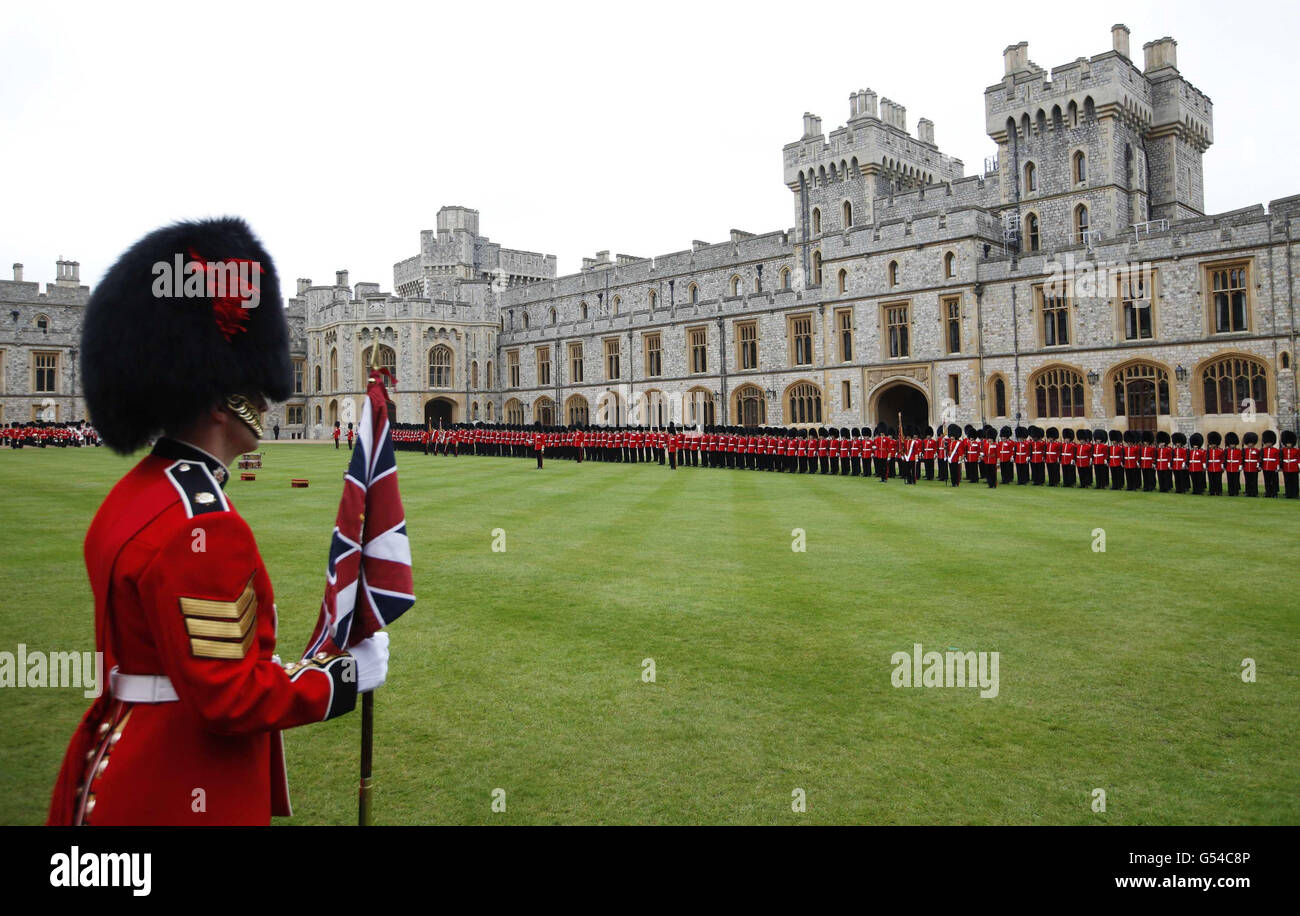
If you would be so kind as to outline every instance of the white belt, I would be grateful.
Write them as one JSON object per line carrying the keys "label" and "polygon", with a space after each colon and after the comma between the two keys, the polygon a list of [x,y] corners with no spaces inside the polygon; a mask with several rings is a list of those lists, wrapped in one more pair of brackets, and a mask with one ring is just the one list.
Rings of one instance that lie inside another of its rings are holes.
{"label": "white belt", "polygon": [[110,674],[111,693],[115,699],[127,702],[152,704],[178,701],[179,698],[168,677],[161,675],[133,675],[120,673],[115,665]]}

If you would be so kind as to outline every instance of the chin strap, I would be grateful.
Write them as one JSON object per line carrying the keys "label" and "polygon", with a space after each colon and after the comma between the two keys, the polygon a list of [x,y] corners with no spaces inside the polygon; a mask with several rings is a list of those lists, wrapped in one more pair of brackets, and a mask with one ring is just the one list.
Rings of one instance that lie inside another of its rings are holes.
{"label": "chin strap", "polygon": [[226,406],[233,413],[253,431],[259,439],[263,437],[264,431],[261,423],[259,414],[248,399],[242,395],[231,395],[226,398]]}

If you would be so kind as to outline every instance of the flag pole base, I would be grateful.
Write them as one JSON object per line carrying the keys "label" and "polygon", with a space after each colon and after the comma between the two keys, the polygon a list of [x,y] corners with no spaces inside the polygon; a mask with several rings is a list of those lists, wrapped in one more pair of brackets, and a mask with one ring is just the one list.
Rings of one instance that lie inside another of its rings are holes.
{"label": "flag pole base", "polygon": [[371,825],[371,792],[373,787],[372,766],[374,705],[374,690],[363,694],[361,699],[362,713],[361,744],[361,760],[358,803],[358,826],[364,827]]}

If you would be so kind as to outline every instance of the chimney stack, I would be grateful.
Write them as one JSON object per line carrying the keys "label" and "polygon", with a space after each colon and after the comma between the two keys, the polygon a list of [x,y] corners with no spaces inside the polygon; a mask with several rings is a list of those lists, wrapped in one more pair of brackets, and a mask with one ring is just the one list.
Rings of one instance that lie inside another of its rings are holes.
{"label": "chimney stack", "polygon": [[1177,68],[1176,55],[1176,41],[1170,37],[1165,37],[1147,43],[1143,46],[1145,59],[1144,74],[1165,67]]}
{"label": "chimney stack", "polygon": [[878,100],[877,94],[872,90],[868,88],[861,93],[862,110],[864,115],[873,118],[878,118],[877,100]]}
{"label": "chimney stack", "polygon": [[804,119],[804,130],[803,139],[810,139],[822,135],[821,118],[811,113],[805,112],[803,117]]}
{"label": "chimney stack", "polygon": [[924,143],[934,145],[934,127],[933,122],[925,118],[918,119],[917,139]]}
{"label": "chimney stack", "polygon": [[13,269],[13,278],[15,282],[23,282],[23,263],[16,262],[12,265]]}
{"label": "chimney stack", "polygon": [[336,288],[350,288],[349,279],[349,274],[348,270],[336,271]]}
{"label": "chimney stack", "polygon": [[300,297],[311,287],[311,280],[308,278],[297,278],[297,291],[296,295]]}
{"label": "chimney stack", "polygon": [[1119,23],[1112,26],[1113,49],[1127,59],[1130,58],[1130,31],[1126,25]]}
{"label": "chimney stack", "polygon": [[1015,73],[1028,70],[1028,41],[1023,41],[1017,44],[1008,46],[1004,51],[1005,75],[1011,75]]}

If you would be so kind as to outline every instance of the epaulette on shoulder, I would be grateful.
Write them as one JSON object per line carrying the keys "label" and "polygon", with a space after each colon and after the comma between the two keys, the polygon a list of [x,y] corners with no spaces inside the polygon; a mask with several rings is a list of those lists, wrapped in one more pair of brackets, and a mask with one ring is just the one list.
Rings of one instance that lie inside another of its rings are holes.
{"label": "epaulette on shoulder", "polygon": [[180,496],[188,518],[207,513],[229,511],[230,507],[222,489],[207,467],[201,461],[177,460],[165,469],[165,473]]}

